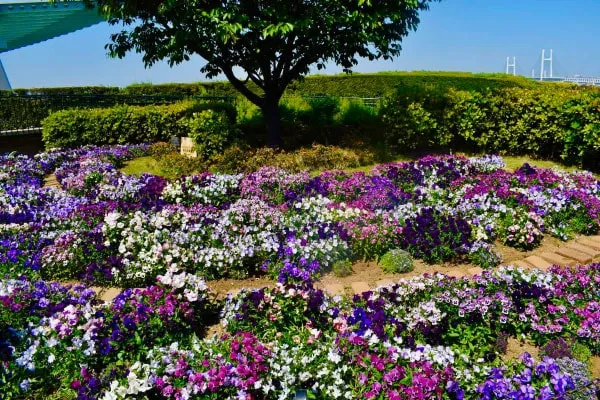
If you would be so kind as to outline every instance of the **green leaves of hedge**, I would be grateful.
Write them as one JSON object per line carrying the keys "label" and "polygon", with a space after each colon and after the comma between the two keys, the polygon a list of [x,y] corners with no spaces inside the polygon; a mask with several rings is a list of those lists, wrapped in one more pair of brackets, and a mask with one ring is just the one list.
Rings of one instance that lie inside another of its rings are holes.
{"label": "green leaves of hedge", "polygon": [[65,147],[76,147],[88,144],[104,145],[166,141],[172,136],[187,136],[187,127],[180,121],[184,118],[191,116],[197,107],[191,102],[182,102],[171,105],[163,106],[133,106],[121,105],[104,109],[72,109],[59,111],[51,114],[42,121],[43,133],[43,140],[46,148]]}
{"label": "green leaves of hedge", "polygon": [[541,158],[559,159],[566,163],[596,170],[600,168],[600,91],[553,84],[522,88],[518,87],[478,91],[451,90],[443,91],[422,87],[413,87],[412,91],[401,87],[386,103],[382,115],[387,128],[386,132],[388,144],[395,147],[421,150],[443,146],[480,152],[519,155],[528,155]]}

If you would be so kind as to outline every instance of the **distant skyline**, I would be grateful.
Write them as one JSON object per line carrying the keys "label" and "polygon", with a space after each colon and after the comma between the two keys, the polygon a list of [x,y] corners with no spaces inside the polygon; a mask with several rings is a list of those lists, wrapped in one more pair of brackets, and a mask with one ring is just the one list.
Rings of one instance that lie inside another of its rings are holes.
{"label": "distant skyline", "polygon": [[[539,74],[541,49],[554,49],[554,75],[573,75],[600,76],[600,0],[446,0],[439,3],[431,3],[430,10],[422,13],[419,28],[404,39],[402,54],[392,61],[375,61],[361,60],[354,70],[362,73],[395,70],[411,71],[416,70],[484,72],[505,72],[506,56],[517,57],[517,74],[531,76],[532,68]],[[110,33],[117,31],[120,27],[102,23],[89,28],[35,45],[1,54],[1,59],[13,88],[97,85],[110,86],[125,86],[135,83],[148,82],[157,83],[206,81],[205,77],[199,71],[204,61],[198,56],[186,63],[170,68],[165,61],[149,69],[144,68],[140,55],[132,54],[121,60],[108,58],[103,46],[108,42]],[[327,69],[318,73],[339,73],[342,69],[330,64]]]}

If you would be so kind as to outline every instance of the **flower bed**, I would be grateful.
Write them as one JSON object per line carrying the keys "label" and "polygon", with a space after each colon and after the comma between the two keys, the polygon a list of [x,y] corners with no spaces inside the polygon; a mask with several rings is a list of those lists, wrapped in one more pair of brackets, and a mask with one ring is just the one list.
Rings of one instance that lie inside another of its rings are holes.
{"label": "flower bed", "polygon": [[[507,267],[472,279],[455,279],[440,275],[415,278],[349,298],[331,297],[309,285],[279,284],[274,288],[246,291],[220,302],[212,301],[203,280],[193,275],[171,271],[159,278],[157,284],[143,289],[127,289],[111,303],[98,302],[90,289],[16,279],[0,281],[0,357],[0,391],[4,398],[61,396],[83,399],[159,398],[188,399],[288,399],[300,388],[320,399],[593,399],[595,389],[585,363],[574,356],[564,337],[593,353],[600,354],[600,295],[597,288],[600,278],[600,263],[572,269],[554,267],[548,272],[526,272]],[[522,335],[538,345],[549,344],[561,358],[545,357],[535,360],[527,353],[517,360],[503,360],[506,336]],[[203,338],[203,331],[220,309],[224,334]]]}
{"label": "flower bed", "polygon": [[[600,264],[532,272],[504,268],[469,280],[436,275],[412,279],[349,299],[331,297],[312,286],[312,280],[337,260],[376,259],[392,248],[401,248],[429,262],[469,261],[489,268],[500,262],[492,244],[497,240],[520,249],[534,248],[546,233],[565,239],[576,233],[597,233],[600,209],[600,183],[589,174],[538,169],[525,165],[514,173],[504,171],[501,158],[426,157],[416,162],[379,165],[370,174],[329,171],[316,176],[265,168],[251,174],[227,175],[202,174],[169,182],[153,175],[127,176],[117,170],[124,161],[147,153],[147,145],[55,151],[31,157],[12,155],[0,156],[0,397],[107,399],[138,398],[287,399],[299,388],[320,399],[572,399],[594,398],[584,354],[600,355]],[[266,273],[280,280],[276,288],[246,291],[222,301],[213,299],[203,279]],[[524,355],[518,360],[503,360],[507,337],[524,337],[554,358]],[[61,286],[56,279],[128,287],[111,303],[101,303],[87,286]],[[42,187],[44,175],[54,172],[62,189]],[[205,336],[220,316],[224,334]]]}
{"label": "flower bed", "polygon": [[[497,240],[521,250],[535,248],[546,233],[565,240],[578,233],[596,233],[600,222],[600,183],[591,174],[539,169],[525,165],[514,173],[503,170],[503,159],[493,156],[469,159],[458,156],[426,157],[418,161],[380,165],[370,173],[325,172],[312,178],[308,173],[290,173],[268,166],[252,174],[215,175],[210,172],[169,182],[160,177],[146,174],[138,177],[125,175],[116,169],[126,160],[147,152],[147,145],[61,150],[30,157],[11,155],[0,157],[0,272],[55,279],[84,281],[90,284],[135,287],[150,284],[171,266],[209,279],[225,277],[237,278],[266,272],[282,281],[310,279],[338,260],[377,259],[390,249],[401,248],[429,263],[465,261],[489,268],[501,262],[492,245]],[[53,171],[63,190],[42,187],[43,176]]]}

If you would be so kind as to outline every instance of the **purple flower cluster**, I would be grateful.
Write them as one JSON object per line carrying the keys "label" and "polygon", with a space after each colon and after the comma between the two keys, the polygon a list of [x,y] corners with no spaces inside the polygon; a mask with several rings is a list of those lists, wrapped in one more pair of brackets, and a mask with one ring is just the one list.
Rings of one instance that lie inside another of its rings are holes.
{"label": "purple flower cluster", "polygon": [[[569,375],[564,373],[554,359],[547,358],[536,364],[530,354],[524,353],[521,358],[522,363],[514,366],[512,371],[497,368],[493,368],[488,378],[478,389],[482,400],[516,399],[521,400],[547,400],[559,398],[568,398],[568,394],[576,389],[573,378]],[[585,381],[578,384],[586,385]]]}

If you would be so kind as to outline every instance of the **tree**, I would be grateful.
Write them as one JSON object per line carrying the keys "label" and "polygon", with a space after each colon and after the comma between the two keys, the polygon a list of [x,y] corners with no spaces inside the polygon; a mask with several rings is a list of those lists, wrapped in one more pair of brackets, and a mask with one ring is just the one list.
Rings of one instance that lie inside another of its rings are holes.
{"label": "tree", "polygon": [[[171,66],[186,61],[194,54],[200,55],[207,62],[201,70],[209,79],[222,73],[238,91],[261,109],[267,123],[269,146],[281,145],[279,102],[287,86],[293,81],[303,77],[314,64],[320,71],[327,62],[334,62],[349,74],[357,62],[357,57],[364,57],[370,60],[391,58],[400,54],[402,38],[419,25],[419,11],[428,9],[428,3],[433,0],[98,0],[98,7],[112,25],[123,24],[123,30],[111,35],[111,42],[105,46],[111,56],[121,58],[131,51],[142,53],[145,66],[150,66],[160,60],[167,60]],[[246,78],[240,78],[233,72],[237,69],[243,70]],[[249,89],[248,82],[253,82],[258,90]]]}

